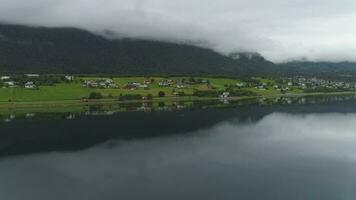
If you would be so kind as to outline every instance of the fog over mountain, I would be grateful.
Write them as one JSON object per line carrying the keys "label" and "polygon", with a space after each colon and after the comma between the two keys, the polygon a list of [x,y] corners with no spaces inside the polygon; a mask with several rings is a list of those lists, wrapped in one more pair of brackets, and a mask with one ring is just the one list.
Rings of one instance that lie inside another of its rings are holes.
{"label": "fog over mountain", "polygon": [[128,37],[180,42],[190,41],[202,46],[207,46],[223,53],[228,53],[232,51],[255,51],[263,54],[266,58],[276,62],[305,58],[309,60],[341,61],[343,60],[356,61],[356,41],[354,37],[356,33],[356,0],[341,0],[337,1],[323,0],[219,0],[109,0],[102,1],[91,0],[0,0],[0,21],[4,23],[54,27],[68,26],[84,29],[116,38],[123,37]]}

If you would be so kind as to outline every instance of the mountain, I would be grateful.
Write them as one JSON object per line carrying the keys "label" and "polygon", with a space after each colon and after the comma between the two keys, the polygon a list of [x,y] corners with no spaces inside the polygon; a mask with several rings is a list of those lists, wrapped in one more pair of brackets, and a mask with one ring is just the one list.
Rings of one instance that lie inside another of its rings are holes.
{"label": "mountain", "polygon": [[192,45],[148,40],[130,39],[111,39],[83,30],[72,28],[50,28],[0,24],[0,73],[40,73],[101,74],[124,75],[169,75],[218,75],[239,76],[254,75],[294,76],[299,75],[341,79],[354,79],[356,75],[356,63],[348,62],[338,62],[340,63],[298,61],[276,64],[266,60],[263,56],[255,52],[240,52],[224,55],[207,48],[203,48]]}
{"label": "mountain", "polygon": [[34,27],[0,24],[0,73],[61,73],[84,74],[104,74],[127,75],[166,74],[172,74],[193,75],[197,74],[226,75],[246,75],[267,73],[276,67],[272,62],[267,61],[262,57],[252,53],[236,53],[229,56],[220,54],[210,49],[198,47],[187,44],[178,44],[166,42],[130,39],[119,39],[115,40],[106,38],[86,31],[73,28],[54,28]]}

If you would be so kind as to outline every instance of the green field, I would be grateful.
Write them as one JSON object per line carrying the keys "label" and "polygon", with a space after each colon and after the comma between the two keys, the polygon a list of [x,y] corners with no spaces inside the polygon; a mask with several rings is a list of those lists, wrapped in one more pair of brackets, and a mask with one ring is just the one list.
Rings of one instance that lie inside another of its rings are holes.
{"label": "green field", "polygon": [[[95,80],[104,79],[110,77],[76,77],[76,80],[70,83],[62,83],[51,86],[40,86],[36,89],[27,89],[19,87],[13,88],[0,88],[0,102],[33,102],[54,101],[75,100],[79,100],[83,98],[88,98],[91,92],[98,92],[102,94],[104,98],[117,99],[120,95],[133,94],[138,94],[145,96],[151,94],[154,98],[158,98],[158,92],[163,91],[167,97],[175,97],[173,90],[177,92],[184,92],[186,96],[192,96],[195,91],[207,91],[212,90],[220,92],[224,92],[228,86],[232,87],[241,81],[237,79],[200,77],[195,79],[209,80],[210,86],[202,83],[189,85],[185,88],[179,89],[173,86],[171,87],[160,87],[158,84],[161,80],[168,79],[176,81],[184,79],[188,80],[191,77],[120,77],[112,78],[119,88],[111,89],[89,88],[83,87],[82,82],[84,80]],[[268,83],[268,90],[261,90],[254,87],[244,89],[255,93],[258,95],[280,94],[281,93],[273,88],[274,80],[270,79],[262,79],[259,81]],[[142,83],[147,78],[156,80],[151,84],[149,84],[149,89],[142,89],[130,90],[125,88],[125,85],[129,82],[135,82]]]}

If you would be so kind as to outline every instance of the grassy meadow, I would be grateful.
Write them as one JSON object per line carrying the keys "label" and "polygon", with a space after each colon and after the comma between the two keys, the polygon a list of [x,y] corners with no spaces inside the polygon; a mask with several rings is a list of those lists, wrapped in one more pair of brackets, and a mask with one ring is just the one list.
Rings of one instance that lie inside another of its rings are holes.
{"label": "grassy meadow", "polygon": [[[184,79],[188,80],[191,77],[116,77],[111,79],[118,85],[118,88],[110,88],[106,89],[100,88],[91,88],[83,87],[83,80],[102,80],[110,77],[76,77],[74,81],[67,83],[61,83],[50,86],[39,86],[35,89],[26,89],[21,87],[9,88],[0,88],[0,102],[30,102],[53,101],[78,100],[88,97],[91,92],[97,92],[102,94],[104,98],[117,99],[120,95],[133,94],[139,94],[143,96],[151,95],[155,98],[158,98],[158,94],[161,90],[165,93],[165,97],[177,97],[173,94],[173,90],[177,92],[184,92],[185,96],[192,96],[195,90],[206,91],[213,90],[221,92],[225,91],[227,87],[234,87],[237,83],[241,82],[240,80],[227,78],[218,78],[200,77],[196,78],[210,81],[210,86],[204,83],[187,85],[187,87],[179,89],[174,86],[170,87],[160,87],[158,83],[163,80],[169,79],[171,80],[178,81]],[[253,87],[243,89],[246,90],[251,91],[259,95],[281,94],[281,93],[273,88],[274,80],[270,79],[262,79],[258,81],[268,83],[268,90],[263,90]],[[154,79],[154,82],[150,84],[148,89],[141,89],[130,90],[125,88],[127,83],[132,82],[142,83],[147,79]]]}

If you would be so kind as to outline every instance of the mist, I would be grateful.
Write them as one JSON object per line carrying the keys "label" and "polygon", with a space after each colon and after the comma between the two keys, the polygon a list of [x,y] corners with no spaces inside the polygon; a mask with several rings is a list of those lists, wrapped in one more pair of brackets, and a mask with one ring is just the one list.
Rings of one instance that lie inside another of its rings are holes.
{"label": "mist", "polygon": [[94,0],[0,0],[0,21],[4,23],[18,24],[36,26],[59,27],[74,27],[105,35],[109,30],[110,37],[119,38],[126,37],[178,42],[190,42],[200,46],[208,47],[225,54],[238,51],[252,51],[260,53],[270,60],[277,62],[300,59],[305,59],[313,61],[356,61],[356,41],[354,37],[356,33],[356,1],[350,0],[331,1],[327,0],[248,0],[222,0],[218,1],[212,0],[170,0],[108,0],[102,1]]}

